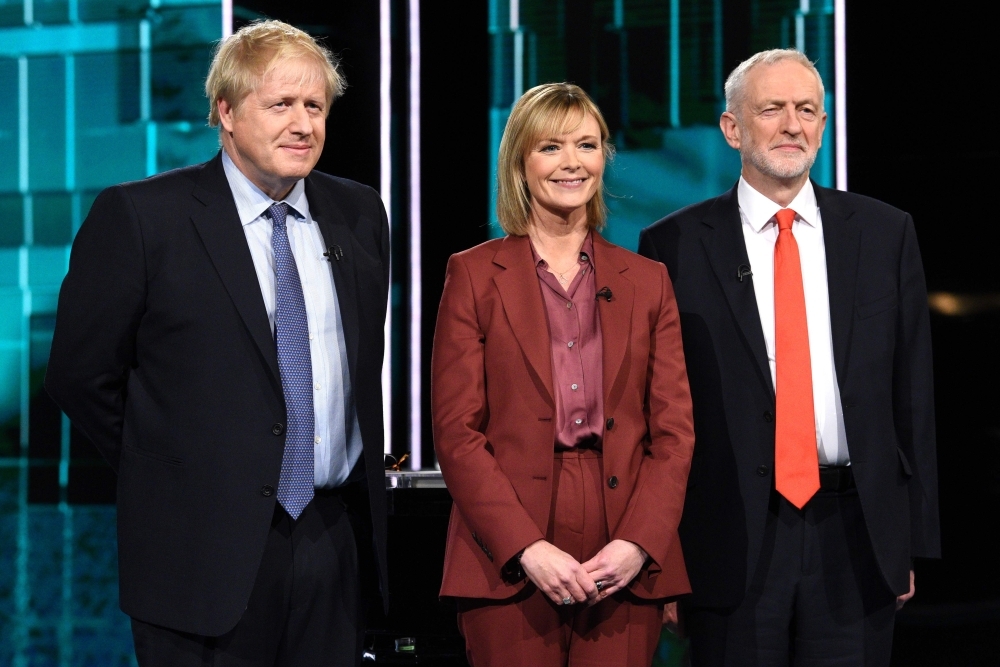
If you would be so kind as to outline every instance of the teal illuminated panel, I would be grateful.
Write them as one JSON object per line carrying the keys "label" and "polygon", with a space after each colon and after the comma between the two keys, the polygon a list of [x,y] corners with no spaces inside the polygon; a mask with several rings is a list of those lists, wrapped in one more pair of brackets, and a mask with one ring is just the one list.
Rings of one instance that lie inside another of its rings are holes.
{"label": "teal illuminated panel", "polygon": [[85,437],[73,428],[42,389],[54,323],[59,287],[67,270],[71,241],[100,189],[211,158],[218,149],[218,132],[207,127],[203,84],[213,43],[221,36],[221,4],[216,0],[30,0],[26,3],[0,0],[0,95],[9,102],[0,106],[0,313],[0,665],[135,665],[128,618],[118,610],[114,496],[115,476]]}
{"label": "teal illuminated panel", "polygon": [[[488,27],[491,43],[490,161],[494,170],[499,143],[512,104],[527,89],[544,82],[572,81],[583,87],[595,100],[607,121],[618,156],[606,173],[611,214],[606,233],[615,242],[634,251],[640,229],[684,206],[717,195],[732,187],[739,175],[739,155],[725,143],[717,124],[725,106],[723,84],[729,72],[724,61],[726,7],[732,5],[721,0],[596,0],[589,15],[573,14],[562,0],[491,0]],[[826,85],[827,133],[810,176],[820,184],[832,188],[835,179],[833,5],[832,0],[750,0],[749,46],[752,52],[781,47],[796,47],[814,61]],[[502,235],[495,217],[495,170],[489,182],[491,234]]]}

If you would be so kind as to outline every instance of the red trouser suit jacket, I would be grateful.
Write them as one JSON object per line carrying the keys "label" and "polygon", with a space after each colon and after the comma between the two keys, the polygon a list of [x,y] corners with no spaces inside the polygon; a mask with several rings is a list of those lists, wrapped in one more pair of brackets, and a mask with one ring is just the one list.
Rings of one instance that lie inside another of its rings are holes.
{"label": "red trouser suit jacket", "polygon": [[[500,571],[520,550],[546,535],[551,508],[555,414],[547,320],[528,238],[510,236],[480,245],[450,258],[435,334],[432,365],[432,414],[436,453],[454,504],[449,525],[441,596],[502,599],[518,594],[526,582],[506,583]],[[603,345],[603,390],[606,425],[603,441],[604,493],[609,537],[636,542],[651,559],[630,587],[641,598],[658,599],[690,592],[677,530],[681,514],[694,441],[690,395],[683,354],[678,313],[670,280],[664,266],[611,244],[594,233],[594,262],[597,290],[610,289],[611,301],[601,297],[599,307]]]}

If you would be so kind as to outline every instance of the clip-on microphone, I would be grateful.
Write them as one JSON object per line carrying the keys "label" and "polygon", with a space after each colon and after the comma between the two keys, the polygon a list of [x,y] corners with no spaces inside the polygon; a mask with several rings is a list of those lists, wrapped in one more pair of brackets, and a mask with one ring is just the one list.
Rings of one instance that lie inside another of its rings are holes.
{"label": "clip-on microphone", "polygon": [[595,299],[598,300],[603,297],[609,302],[612,300],[613,292],[606,286],[600,289],[595,295]]}
{"label": "clip-on microphone", "polygon": [[339,245],[333,244],[335,245],[331,245],[323,255],[327,257],[328,261],[332,261],[331,258],[338,260],[338,261],[342,259],[343,255],[343,251]]}

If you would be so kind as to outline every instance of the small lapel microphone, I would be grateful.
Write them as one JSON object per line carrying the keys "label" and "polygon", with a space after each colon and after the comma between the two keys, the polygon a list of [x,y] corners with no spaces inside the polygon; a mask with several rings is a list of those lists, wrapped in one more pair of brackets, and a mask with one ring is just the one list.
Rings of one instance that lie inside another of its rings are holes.
{"label": "small lapel microphone", "polygon": [[612,300],[613,292],[606,286],[598,291],[595,296],[595,299],[598,300],[603,297],[609,302]]}
{"label": "small lapel microphone", "polygon": [[752,272],[750,266],[741,263],[737,270],[737,276],[738,280],[742,283],[745,277],[752,277]]}
{"label": "small lapel microphone", "polygon": [[327,257],[328,261],[332,261],[331,258],[340,261],[343,257],[343,251],[339,245],[333,244],[335,245],[331,245],[323,255]]}

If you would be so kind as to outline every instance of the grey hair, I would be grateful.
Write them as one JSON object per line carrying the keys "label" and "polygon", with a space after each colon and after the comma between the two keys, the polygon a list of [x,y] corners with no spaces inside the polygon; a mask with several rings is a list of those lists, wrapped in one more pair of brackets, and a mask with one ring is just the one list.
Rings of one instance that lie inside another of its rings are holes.
{"label": "grey hair", "polygon": [[803,53],[795,49],[773,49],[757,53],[741,63],[731,72],[726,81],[724,87],[726,106],[726,111],[739,116],[739,111],[746,100],[746,81],[748,72],[757,65],[773,65],[788,60],[795,62],[809,69],[816,77],[819,86],[820,100],[820,111],[824,108],[825,89],[822,79],[813,62]]}

